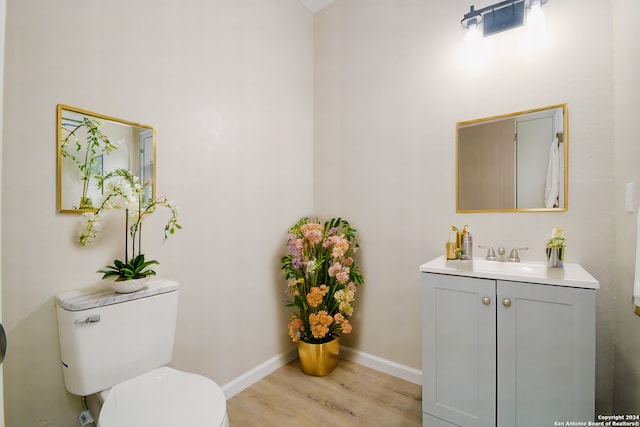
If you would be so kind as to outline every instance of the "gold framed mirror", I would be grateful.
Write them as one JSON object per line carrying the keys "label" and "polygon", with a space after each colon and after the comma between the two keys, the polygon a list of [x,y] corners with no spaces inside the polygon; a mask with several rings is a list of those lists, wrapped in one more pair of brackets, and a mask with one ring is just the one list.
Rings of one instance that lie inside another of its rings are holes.
{"label": "gold framed mirror", "polygon": [[122,168],[131,171],[140,178],[141,183],[150,180],[149,193],[145,198],[154,199],[156,190],[155,181],[156,174],[155,163],[155,131],[153,127],[65,105],[59,104],[57,108],[57,211],[63,213],[81,213],[96,210],[94,205],[102,193],[100,178],[112,171]]}
{"label": "gold framed mirror", "polygon": [[485,212],[524,212],[547,211],[551,212],[566,211],[568,207],[568,114],[567,103],[496,116],[456,123],[456,213]]}

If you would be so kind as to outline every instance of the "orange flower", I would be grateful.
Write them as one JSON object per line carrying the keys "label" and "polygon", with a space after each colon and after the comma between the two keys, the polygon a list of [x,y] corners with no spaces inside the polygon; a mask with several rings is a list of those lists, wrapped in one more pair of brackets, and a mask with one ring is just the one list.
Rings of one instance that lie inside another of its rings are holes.
{"label": "orange flower", "polygon": [[314,308],[321,304],[323,297],[328,293],[328,288],[326,285],[322,285],[319,287],[312,287],[309,292],[306,296],[309,306]]}
{"label": "orange flower", "polygon": [[289,336],[292,338],[293,342],[297,342],[298,340],[300,330],[303,328],[303,323],[301,319],[296,317],[292,317],[290,321],[288,326],[289,332]]}
{"label": "orange flower", "polygon": [[315,338],[319,339],[325,337],[329,331],[329,327],[333,322],[333,317],[328,314],[326,310],[322,310],[317,313],[311,313],[309,316],[309,321],[311,328],[312,334]]}
{"label": "orange flower", "polygon": [[341,323],[341,327],[342,333],[347,334],[351,332],[352,328],[352,327],[348,320],[346,319]]}

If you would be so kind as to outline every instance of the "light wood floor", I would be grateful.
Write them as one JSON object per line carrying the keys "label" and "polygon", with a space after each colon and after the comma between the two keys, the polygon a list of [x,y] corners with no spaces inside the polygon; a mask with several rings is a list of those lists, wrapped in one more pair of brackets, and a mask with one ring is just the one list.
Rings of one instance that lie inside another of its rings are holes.
{"label": "light wood floor", "polygon": [[301,370],[299,363],[296,359],[227,401],[227,409],[231,427],[321,427],[336,426],[399,427],[422,426],[421,399],[421,387],[417,385],[346,360],[340,360],[335,370],[325,377],[306,376]]}

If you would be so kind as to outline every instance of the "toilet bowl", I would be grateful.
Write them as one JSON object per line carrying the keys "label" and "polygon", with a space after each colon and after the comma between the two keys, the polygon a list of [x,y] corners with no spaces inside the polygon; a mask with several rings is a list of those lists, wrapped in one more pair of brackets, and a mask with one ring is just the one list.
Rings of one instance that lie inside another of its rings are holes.
{"label": "toilet bowl", "polygon": [[115,385],[107,393],[99,416],[98,427],[229,427],[225,397],[219,386],[208,378],[195,374],[184,372],[167,367],[163,367]]}

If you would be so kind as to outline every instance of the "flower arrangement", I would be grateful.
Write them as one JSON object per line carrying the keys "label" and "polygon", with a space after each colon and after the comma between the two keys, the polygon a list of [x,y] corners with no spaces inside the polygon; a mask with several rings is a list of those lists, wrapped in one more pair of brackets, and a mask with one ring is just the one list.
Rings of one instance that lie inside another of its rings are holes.
{"label": "flower arrangement", "polygon": [[[96,272],[103,273],[103,279],[115,276],[117,281],[130,280],[146,277],[157,274],[148,266],[160,263],[155,260],[145,261],[141,248],[142,222],[160,206],[168,208],[172,214],[164,228],[165,240],[178,229],[182,228],[178,223],[178,211],[176,206],[165,197],[147,200],[144,199],[145,189],[150,184],[149,180],[141,185],[139,178],[130,171],[123,169],[118,169],[100,178],[98,185],[103,186],[105,190],[99,201],[97,211],[84,213],[84,222],[79,237],[79,245],[84,246],[92,241],[96,237],[99,230],[99,221],[103,218],[105,210],[116,209],[125,209],[125,240],[124,261],[114,260],[114,264]],[[131,237],[131,259],[129,255],[129,237]]]}
{"label": "flower arrangement", "polygon": [[564,230],[556,227],[552,230],[551,234],[548,239],[545,250],[548,262],[547,262],[549,267],[559,268],[563,268],[564,254],[564,250],[566,238],[564,234]]}
{"label": "flower arrangement", "polygon": [[564,229],[555,227],[552,231],[550,236],[546,244],[546,248],[557,248],[559,249],[564,248],[566,238],[564,234]]}
{"label": "flower arrangement", "polygon": [[289,335],[294,342],[300,341],[317,344],[328,342],[339,336],[351,332],[352,327],[348,320],[352,315],[357,286],[364,284],[364,278],[352,257],[359,247],[355,231],[346,220],[335,218],[322,224],[303,216],[289,231],[288,245],[290,254],[281,258],[282,270],[288,283],[286,292],[290,298],[286,307],[295,307],[296,311],[292,316],[288,325]]}

